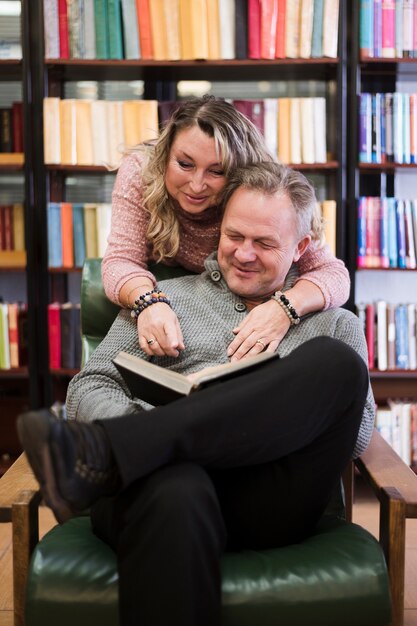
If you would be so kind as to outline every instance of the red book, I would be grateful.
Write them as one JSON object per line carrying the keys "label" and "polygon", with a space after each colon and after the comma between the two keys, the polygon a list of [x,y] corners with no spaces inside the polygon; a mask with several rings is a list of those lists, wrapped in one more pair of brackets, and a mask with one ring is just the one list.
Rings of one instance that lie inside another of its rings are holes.
{"label": "red book", "polygon": [[3,208],[3,237],[4,247],[1,249],[8,250],[14,250],[13,225],[13,205],[4,205]]}
{"label": "red book", "polygon": [[9,342],[10,360],[10,364],[11,368],[19,368],[19,357],[18,334],[18,303],[8,303],[9,334]]}
{"label": "red book", "polygon": [[67,0],[58,0],[58,13],[59,35],[59,40],[60,58],[66,59],[70,59],[69,48],[69,32],[68,25],[67,4]]}
{"label": "red book", "polygon": [[59,369],[61,366],[61,340],[60,317],[60,304],[55,302],[48,305],[48,327],[49,349],[49,364],[51,369]]}
{"label": "red book", "polygon": [[275,57],[277,24],[278,8],[278,0],[260,0],[261,8],[261,21],[260,26],[261,48],[261,59],[274,59]]}
{"label": "red book", "polygon": [[276,35],[275,58],[285,58],[285,35],[286,13],[286,0],[278,0],[277,22]]}
{"label": "red book", "polygon": [[261,58],[261,0],[248,0],[248,57],[251,59],[257,59]]}
{"label": "red book", "polygon": [[258,129],[264,136],[264,101],[260,99],[247,100],[243,99],[241,100],[233,100],[233,104],[235,108],[249,119]]}
{"label": "red book", "polygon": [[140,47],[141,59],[153,59],[152,33],[151,26],[151,20],[149,4],[149,0],[136,0],[136,4]]}
{"label": "red book", "polygon": [[17,153],[21,153],[24,151],[23,148],[23,102],[12,102],[12,136],[13,152]]}
{"label": "red book", "polygon": [[366,304],[366,338],[368,350],[368,365],[369,369],[373,369],[375,366],[375,304]]}

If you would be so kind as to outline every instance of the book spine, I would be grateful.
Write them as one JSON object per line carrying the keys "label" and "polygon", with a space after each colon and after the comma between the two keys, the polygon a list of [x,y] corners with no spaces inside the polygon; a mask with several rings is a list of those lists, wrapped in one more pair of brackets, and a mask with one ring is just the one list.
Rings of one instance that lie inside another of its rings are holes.
{"label": "book spine", "polygon": [[12,140],[13,152],[17,153],[21,153],[24,149],[23,144],[23,102],[12,102]]}
{"label": "book spine", "polygon": [[94,0],[95,18],[96,53],[96,59],[108,59],[109,57],[108,25],[107,0]]}
{"label": "book spine", "polygon": [[395,315],[395,305],[391,303],[387,303],[387,348],[388,370],[394,370],[396,365],[396,338]]}
{"label": "book spine", "polygon": [[96,59],[96,44],[95,25],[94,4],[94,0],[84,0],[84,14],[85,48],[85,59]]}
{"label": "book spine", "polygon": [[136,0],[136,12],[137,16],[139,37],[141,58],[146,59],[153,59],[153,48],[152,41],[151,20],[149,2],[151,0]]}
{"label": "book spine", "polygon": [[408,330],[407,309],[406,305],[401,304],[397,306],[395,313],[396,331],[396,367],[399,369],[409,369],[408,341]]}
{"label": "book spine", "polygon": [[382,46],[381,55],[385,58],[394,58],[396,53],[395,36],[395,0],[382,0]]}
{"label": "book spine", "polygon": [[8,303],[8,319],[9,341],[10,363],[11,368],[19,368],[19,358],[18,335],[18,326],[17,322],[18,312],[18,305],[15,303]]}
{"label": "book spine", "polygon": [[261,4],[260,0],[248,0],[248,55],[250,59],[261,59]]}
{"label": "book spine", "polygon": [[3,208],[3,216],[4,224],[3,222],[4,234],[4,250],[8,250],[10,251],[14,249],[13,230],[13,205],[5,205]]}
{"label": "book spine", "polygon": [[402,162],[408,164],[411,162],[410,145],[410,102],[408,94],[402,94],[403,116],[402,114],[403,124],[402,128],[403,132],[403,158]]}
{"label": "book spine", "polygon": [[414,12],[414,0],[403,0],[403,57],[408,58],[413,58],[413,34]]}
{"label": "book spine", "polygon": [[61,208],[59,203],[49,202],[47,208],[47,218],[48,216],[47,224],[48,246],[48,263],[49,267],[62,267],[62,250],[61,227]]}
{"label": "book spine", "polygon": [[393,132],[393,93],[386,93],[385,96],[385,144],[386,158],[387,162],[394,162]]}
{"label": "book spine", "polygon": [[287,0],[278,0],[277,26],[276,41],[276,50],[275,54],[276,58],[285,58],[285,51],[286,29],[286,10]]}
{"label": "book spine", "polygon": [[49,365],[51,369],[59,369],[61,366],[61,351],[60,328],[60,306],[56,303],[48,304],[48,328],[49,350]]}
{"label": "book spine", "polygon": [[366,57],[374,57],[374,21],[373,0],[361,0],[360,5],[360,12],[359,16],[360,22],[360,31],[359,44],[361,56]]}
{"label": "book spine", "polygon": [[389,267],[394,268],[398,267],[398,254],[397,231],[396,203],[394,198],[387,198],[388,210],[388,247],[389,263]]}
{"label": "book spine", "polygon": [[260,0],[261,11],[260,36],[261,58],[266,59],[275,59],[276,34],[278,5],[278,0]]}
{"label": "book spine", "polygon": [[414,94],[409,94],[410,106],[410,161],[413,165],[417,163],[417,93],[412,93]]}
{"label": "book spine", "polygon": [[58,12],[59,34],[59,44],[60,58],[65,59],[70,59],[69,36],[68,20],[67,5],[67,0],[58,0]]}
{"label": "book spine", "polygon": [[73,230],[74,252],[74,263],[75,267],[82,268],[86,257],[85,239],[84,220],[84,209],[83,204],[77,203],[73,203]]}
{"label": "book spine", "polygon": [[396,207],[396,222],[397,230],[398,252],[398,267],[402,269],[406,269],[406,252],[405,229],[404,200],[397,200]]}
{"label": "book spine", "polygon": [[405,222],[405,228],[406,250],[406,267],[409,269],[416,269],[416,252],[414,239],[413,228],[412,209],[410,200],[405,200],[404,202],[405,212],[404,210]]}
{"label": "book spine", "polygon": [[0,109],[0,152],[10,153],[13,151],[12,128],[12,109],[4,107]]}
{"label": "book spine", "polygon": [[401,164],[403,163],[404,150],[403,147],[403,109],[402,94],[395,91],[393,95],[393,144],[394,162]]}
{"label": "book spine", "polygon": [[45,57],[50,59],[59,58],[60,54],[59,28],[58,15],[58,0],[44,0],[43,6],[44,20],[44,35]]}
{"label": "book spine", "polygon": [[381,198],[381,205],[380,228],[380,266],[383,268],[389,268],[389,234],[388,229],[389,225],[388,210],[388,198]]}
{"label": "book spine", "polygon": [[366,214],[367,202],[366,197],[360,197],[358,200],[358,217],[357,240],[358,244],[357,259],[357,267],[362,268],[366,266]]}
{"label": "book spine", "polygon": [[375,305],[372,303],[366,305],[366,337],[368,352],[368,365],[369,369],[373,369],[375,366]]}
{"label": "book spine", "polygon": [[409,363],[409,368],[414,370],[417,369],[417,353],[416,330],[416,304],[410,303],[407,306],[408,335],[408,341]]}
{"label": "book spine", "polygon": [[322,45],[323,35],[324,0],[314,0],[313,26],[312,31],[312,39],[311,58],[318,58],[322,57],[323,53],[323,49]]}
{"label": "book spine", "polygon": [[387,352],[387,305],[386,301],[379,300],[376,305],[377,323],[377,360],[378,368],[381,372],[387,370],[388,365]]}
{"label": "book spine", "polygon": [[[119,60],[123,59],[122,21],[120,0],[107,0],[108,30],[109,54],[109,59]],[[137,25],[137,19],[135,14],[133,19],[132,19],[129,25],[131,28],[136,29]],[[134,0],[131,0],[130,4],[133,8],[135,10]],[[136,32],[136,41],[138,44],[138,38]]]}
{"label": "book spine", "polygon": [[374,57],[380,58],[382,54],[382,0],[374,0]]}
{"label": "book spine", "polygon": [[403,0],[395,0],[395,35],[396,57],[400,59],[403,55],[403,20],[402,16],[403,12]]}
{"label": "book spine", "polygon": [[[236,0],[235,5],[235,31],[236,35],[235,50],[235,55],[236,59],[248,59],[248,25],[248,9],[248,0]],[[209,9],[208,16],[208,25],[215,17],[211,15]],[[217,8],[217,14],[218,12],[218,6]]]}
{"label": "book spine", "polygon": [[359,97],[359,161],[362,163],[372,163],[372,95],[369,93],[362,93]]}

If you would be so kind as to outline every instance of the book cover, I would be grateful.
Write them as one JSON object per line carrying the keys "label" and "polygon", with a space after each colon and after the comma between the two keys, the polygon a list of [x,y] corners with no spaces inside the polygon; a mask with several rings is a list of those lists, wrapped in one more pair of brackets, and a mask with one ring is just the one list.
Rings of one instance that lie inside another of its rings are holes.
{"label": "book cover", "polygon": [[109,32],[108,11],[107,0],[94,0],[95,28],[96,50],[96,59],[109,59]]}
{"label": "book cover", "polygon": [[300,57],[305,58],[310,58],[312,55],[312,44],[313,22],[314,0],[301,0],[300,29]]}
{"label": "book cover", "polygon": [[360,23],[359,42],[360,52],[362,57],[374,57],[374,21],[373,0],[360,0],[360,11],[359,15]]}
{"label": "book cover", "polygon": [[17,101],[12,103],[12,148],[13,152],[18,153],[23,153],[24,149],[23,142],[23,103],[19,101],[18,103]]}
{"label": "book cover", "polygon": [[261,4],[260,0],[248,0],[248,57],[251,59],[261,59]]}
{"label": "book cover", "polygon": [[84,226],[85,236],[86,258],[97,258],[98,256],[97,218],[96,217],[97,205],[92,203],[84,203]]}
{"label": "book cover", "polygon": [[62,267],[70,268],[74,267],[74,252],[73,229],[73,221],[72,204],[67,202],[61,202],[61,230],[62,252]]}
{"label": "book cover", "polygon": [[396,53],[395,38],[395,0],[382,0],[382,41],[381,56],[385,58],[394,58]]}
{"label": "book cover", "polygon": [[45,56],[47,58],[54,59],[60,57],[59,25],[58,18],[58,0],[44,0],[43,5],[44,27],[44,34]]}
{"label": "book cover", "polygon": [[[235,58],[240,59],[245,59],[249,58],[248,47],[248,29],[250,24],[248,10],[248,0],[236,0],[235,5],[235,34],[236,38],[235,47]],[[207,0],[208,12],[209,44],[209,58],[220,58],[220,40],[219,21],[218,0]],[[213,36],[212,31],[216,27],[216,39],[217,41],[216,48],[218,56],[212,56],[211,49],[211,40]]]}
{"label": "book cover", "polygon": [[61,341],[60,318],[60,303],[55,302],[48,304],[48,329],[49,351],[49,365],[51,369],[59,369],[61,366]]}
{"label": "book cover", "polygon": [[43,99],[43,114],[44,154],[44,160],[45,164],[61,164],[61,129],[60,112],[61,110],[60,99],[56,97],[48,97]]}
{"label": "book cover", "polygon": [[266,361],[279,358],[277,353],[262,352],[255,357],[242,360],[232,363],[228,363],[206,368],[200,372],[187,376],[159,366],[144,359],[129,354],[121,351],[112,361],[122,376],[132,395],[155,406],[165,404],[213,384],[221,384],[221,382],[249,372],[256,367],[260,366]]}
{"label": "book cover", "polygon": [[[136,0],[121,0],[122,6],[122,17],[124,41],[124,57],[127,59],[140,59],[141,57],[139,29],[139,20],[137,12],[137,5]],[[111,16],[109,10],[109,22],[111,25]],[[110,49],[112,47],[110,41]]]}
{"label": "book cover", "polygon": [[23,203],[14,203],[13,208],[13,230],[14,250],[19,251],[24,251],[25,249],[24,217],[24,208]]}
{"label": "book cover", "polygon": [[[260,35],[261,57],[263,59],[274,59],[275,57],[276,35],[278,10],[278,0],[260,0],[261,13],[260,26]],[[312,0],[303,0],[307,2]]]}
{"label": "book cover", "polygon": [[333,58],[337,58],[338,54],[338,42],[339,20],[339,0],[324,0],[323,25],[323,56]]}
{"label": "book cover", "polygon": [[389,370],[394,370],[396,366],[396,339],[395,316],[395,305],[392,303],[387,303],[387,365]]}
{"label": "book cover", "polygon": [[312,31],[311,56],[313,58],[318,58],[322,57],[323,53],[322,43],[323,37],[323,20],[324,4],[324,0],[314,0],[313,24]]}
{"label": "book cover", "polygon": [[95,23],[94,4],[94,0],[84,0],[84,23],[85,45],[85,53],[84,58],[89,59],[96,59],[96,42]]}
{"label": "book cover", "polygon": [[73,203],[72,207],[73,227],[74,256],[74,266],[82,269],[86,256],[85,238],[84,221],[84,205],[80,203]]}
{"label": "book cover", "polygon": [[151,23],[150,8],[149,4],[150,0],[136,0],[136,9],[138,26],[140,54],[142,59],[153,59],[153,51],[152,40]]}
{"label": "book cover", "polygon": [[278,0],[278,7],[277,22],[275,54],[276,58],[285,58],[286,50],[285,52],[286,30],[286,8],[287,0]]}
{"label": "book cover", "polygon": [[11,368],[19,368],[19,357],[18,334],[18,303],[7,303],[8,311],[8,319],[9,341],[10,365]]}
{"label": "book cover", "polygon": [[[109,49],[109,59],[120,60],[124,58],[123,41],[123,30],[125,26],[124,21],[122,27],[122,14],[120,0],[107,0],[108,6],[108,19],[109,29],[108,33]],[[134,29],[137,44],[138,46],[139,40],[137,30],[137,25],[135,0],[130,0],[132,7],[133,14],[129,29]],[[126,30],[124,30],[124,34],[126,35]],[[125,2],[127,0],[121,0]]]}
{"label": "book cover", "polygon": [[62,267],[62,249],[61,226],[61,208],[60,203],[54,202],[49,202],[47,206],[47,227],[48,249],[48,267]]}
{"label": "book cover", "polygon": [[220,0],[219,5],[220,39],[220,50],[222,59],[235,59],[235,7],[234,0]]}
{"label": "book cover", "polygon": [[387,301],[379,300],[376,305],[377,325],[377,365],[379,370],[383,371],[387,370],[388,364],[387,341]]}
{"label": "book cover", "polygon": [[65,59],[70,59],[69,34],[68,21],[67,4],[67,0],[58,0],[58,13],[59,35],[59,46],[60,58]]}

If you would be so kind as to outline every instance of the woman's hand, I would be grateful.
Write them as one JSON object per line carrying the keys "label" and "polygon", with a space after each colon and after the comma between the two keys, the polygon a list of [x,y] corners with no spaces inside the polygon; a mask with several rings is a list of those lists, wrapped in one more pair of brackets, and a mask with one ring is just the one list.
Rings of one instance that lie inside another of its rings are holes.
{"label": "woman's hand", "polygon": [[150,356],[170,356],[177,357],[181,351],[185,349],[182,333],[178,319],[175,313],[169,305],[165,303],[160,302],[152,305],[141,312],[137,319],[137,325],[139,341],[139,345],[144,352]]}
{"label": "woman's hand", "polygon": [[274,352],[290,327],[290,321],[284,310],[274,300],[270,300],[253,308],[238,327],[232,330],[237,335],[229,346],[227,354],[234,361],[257,354],[265,350],[268,352]]}

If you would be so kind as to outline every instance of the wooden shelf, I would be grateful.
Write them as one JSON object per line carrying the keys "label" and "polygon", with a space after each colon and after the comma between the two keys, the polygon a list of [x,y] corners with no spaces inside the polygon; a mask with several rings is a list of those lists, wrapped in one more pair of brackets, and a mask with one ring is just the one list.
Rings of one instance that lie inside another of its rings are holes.
{"label": "wooden shelf", "polygon": [[9,170],[13,171],[18,170],[18,171],[23,170],[24,162],[24,153],[0,153],[0,171],[5,170]]}
{"label": "wooden shelf", "polygon": [[361,173],[375,172],[388,173],[386,172],[393,173],[398,169],[417,169],[417,163],[411,164],[405,164],[393,163],[372,163],[368,164],[366,163],[362,163],[358,164],[358,168]]}
{"label": "wooden shelf", "polygon": [[26,251],[7,250],[5,251],[0,251],[0,270],[3,271],[7,270],[8,271],[12,270],[23,271],[26,267]]}
{"label": "wooden shelf", "polygon": [[50,372],[52,376],[59,377],[69,377],[71,378],[77,374],[80,370],[78,368],[76,369],[60,368],[58,369],[51,369]]}
{"label": "wooden shelf", "polygon": [[49,267],[48,269],[49,273],[53,274],[70,273],[78,273],[78,274],[82,272],[82,268],[76,267]]}
{"label": "wooden shelf", "polygon": [[27,378],[29,375],[28,368],[26,367],[20,367],[22,368],[0,369],[0,378],[4,379],[11,378]]}
{"label": "wooden shelf", "polygon": [[335,77],[339,62],[339,58],[319,58],[315,59],[237,60],[204,60],[170,61],[138,60],[120,60],[46,59],[45,64],[51,80],[60,81],[93,80],[99,81],[112,80],[126,80],[141,79],[149,81],[177,81],[183,79],[191,80],[230,81],[237,81],[242,79],[255,81],[274,78],[274,72],[280,79],[299,78],[306,75],[306,66],[308,66],[308,79],[313,80],[328,80],[331,76]]}
{"label": "wooden shelf", "polygon": [[371,384],[375,398],[377,402],[383,401],[389,398],[395,399],[398,398],[417,398],[417,370],[389,370],[385,371],[371,370],[370,374]]}
{"label": "wooden shelf", "polygon": [[374,271],[381,272],[394,272],[392,271],[399,272],[413,272],[417,271],[416,267],[415,269],[409,268],[399,268],[391,267],[387,268],[379,267],[357,267],[356,271],[361,272],[371,272],[369,271],[376,272]]}
{"label": "wooden shelf", "polygon": [[[116,174],[117,169],[109,169],[105,166],[87,165],[69,165],[47,164],[45,167],[47,171],[54,172],[54,171],[61,172],[81,174],[90,174],[99,173]],[[339,164],[337,161],[331,161],[324,163],[307,163],[287,164],[293,169],[301,171],[337,171]]]}

